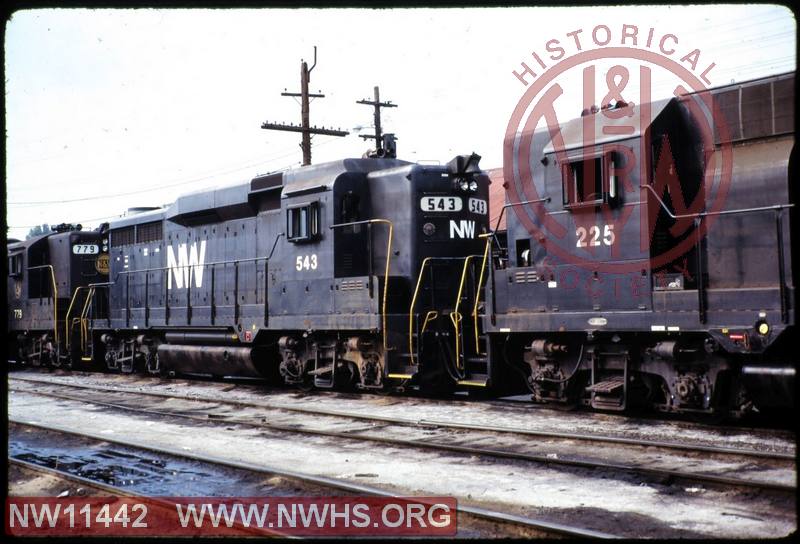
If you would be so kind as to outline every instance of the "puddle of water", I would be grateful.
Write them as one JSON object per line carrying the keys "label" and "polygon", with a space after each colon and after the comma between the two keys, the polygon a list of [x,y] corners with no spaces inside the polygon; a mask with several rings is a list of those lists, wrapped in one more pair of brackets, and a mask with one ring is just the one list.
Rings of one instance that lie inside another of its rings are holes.
{"label": "puddle of water", "polygon": [[163,456],[150,452],[133,450],[116,445],[101,444],[96,446],[88,446],[75,437],[58,436],[58,443],[54,443],[51,435],[39,433],[16,433],[12,431],[9,438],[8,455],[44,467],[54,468],[95,481],[127,489],[138,494],[160,496],[262,496],[273,487],[261,482],[261,477],[247,473],[235,471],[182,459]]}

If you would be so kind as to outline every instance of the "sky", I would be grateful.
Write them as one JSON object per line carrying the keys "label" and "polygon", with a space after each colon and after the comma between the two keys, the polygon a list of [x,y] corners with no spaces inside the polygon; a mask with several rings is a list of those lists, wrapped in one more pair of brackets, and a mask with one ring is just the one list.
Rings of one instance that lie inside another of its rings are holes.
{"label": "sky", "polygon": [[[313,163],[363,155],[370,144],[357,136],[372,132],[372,109],[355,101],[372,97],[373,86],[380,86],[382,100],[390,100],[400,107],[384,110],[383,129],[398,136],[398,157],[412,161],[448,162],[453,156],[477,151],[483,168],[501,167],[503,139],[511,114],[527,88],[512,72],[537,67],[533,52],[546,59],[545,42],[557,38],[568,56],[576,52],[575,29],[583,50],[601,48],[590,39],[596,25],[608,26],[612,45],[622,37],[622,23],[638,26],[642,41],[651,27],[655,36],[675,35],[664,43],[675,48],[674,60],[699,48],[695,75],[714,63],[707,76],[712,86],[795,70],[796,23],[791,12],[780,5],[734,5],[546,8],[165,10],[147,9],[104,10],[57,9],[17,11],[6,23],[5,43],[6,111],[6,193],[8,236],[23,239],[33,225],[73,222],[88,228],[125,213],[129,207],[166,205],[183,193],[248,181],[257,174],[300,166],[299,134],[261,130],[263,121],[299,123],[300,103],[279,93],[299,91],[300,60],[313,61],[313,46],[318,46],[318,62],[311,75],[311,91],[326,95],[311,102],[311,123],[351,131],[347,137],[315,136],[312,141]],[[576,117],[582,108],[579,85],[569,85],[556,107],[560,119]],[[654,72],[653,99],[669,96],[676,84],[669,76]],[[598,66],[598,94],[609,63]]]}

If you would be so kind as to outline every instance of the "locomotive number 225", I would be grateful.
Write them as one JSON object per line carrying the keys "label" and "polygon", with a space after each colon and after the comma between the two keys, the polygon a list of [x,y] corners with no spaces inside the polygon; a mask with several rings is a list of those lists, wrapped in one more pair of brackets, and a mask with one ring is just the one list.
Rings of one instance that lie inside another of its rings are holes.
{"label": "locomotive number 225", "polygon": [[582,227],[578,227],[576,230],[576,235],[577,239],[576,246],[580,248],[591,246],[596,247],[602,245],[612,246],[615,240],[614,225],[603,225],[602,234],[602,241],[600,236],[601,232],[600,226],[594,225],[588,229],[588,234],[586,228]]}

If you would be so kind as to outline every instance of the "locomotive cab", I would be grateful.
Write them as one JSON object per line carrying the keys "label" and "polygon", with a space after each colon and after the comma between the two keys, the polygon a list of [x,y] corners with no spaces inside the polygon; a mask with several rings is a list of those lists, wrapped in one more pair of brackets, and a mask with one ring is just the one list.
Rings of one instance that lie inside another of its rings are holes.
{"label": "locomotive cab", "polygon": [[[794,326],[795,288],[791,265],[791,202],[789,162],[794,147],[793,74],[784,74],[650,103],[604,105],[562,125],[559,130],[513,135],[505,146],[530,143],[532,179],[522,181],[510,163],[505,165],[504,177],[510,186],[508,245],[510,267],[494,270],[488,326],[495,344],[503,346],[518,371],[524,371],[534,400],[542,402],[581,402],[598,409],[617,410],[640,404],[675,412],[740,412],[750,407],[789,403],[794,375],[784,332]],[[541,200],[533,206],[521,207],[519,194],[531,195],[529,182]]]}
{"label": "locomotive cab", "polygon": [[81,226],[65,225],[55,226],[53,232],[28,240],[10,244],[8,248],[9,269],[8,286],[9,360],[37,365],[71,365],[88,347],[89,343],[85,333],[90,314],[96,307],[89,303],[90,284],[106,281],[108,272],[107,240],[103,243],[104,233],[97,231],[81,231]]}
{"label": "locomotive cab", "polygon": [[[362,388],[383,388],[392,384],[438,381],[451,387],[468,379],[469,371],[464,368],[466,334],[477,327],[472,312],[480,291],[476,284],[486,241],[479,237],[488,230],[488,179],[478,168],[479,156],[460,157],[446,167],[414,164],[392,159],[355,159],[309,167],[286,173],[280,206],[286,222],[286,238],[279,248],[283,276],[271,290],[270,325],[289,332],[279,340],[282,352],[281,373],[286,381],[325,387],[350,382]],[[445,363],[440,352],[448,354]]]}
{"label": "locomotive cab", "polygon": [[[489,363],[479,317],[483,310],[483,286],[485,282],[489,239],[486,235],[489,230],[488,208],[489,178],[479,167],[480,156],[457,156],[445,166],[414,165],[399,172],[387,172],[382,187],[385,192],[404,182],[408,188],[405,192],[400,223],[409,235],[407,256],[402,264],[407,285],[395,304],[399,314],[396,327],[403,332],[395,335],[398,347],[390,363],[390,375],[403,380],[413,378],[415,382],[434,389],[449,389],[455,387],[485,387],[489,380]],[[387,204],[392,201],[388,194],[381,200]]]}

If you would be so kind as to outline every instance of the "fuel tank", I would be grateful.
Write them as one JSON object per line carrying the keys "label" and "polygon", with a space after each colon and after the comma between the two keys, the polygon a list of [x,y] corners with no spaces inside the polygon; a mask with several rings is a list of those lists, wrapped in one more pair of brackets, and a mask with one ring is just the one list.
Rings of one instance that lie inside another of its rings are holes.
{"label": "fuel tank", "polygon": [[256,368],[260,349],[256,347],[226,346],[209,346],[178,344],[161,344],[158,348],[159,363],[165,370],[180,373],[207,374],[221,376],[232,376],[263,377]]}

